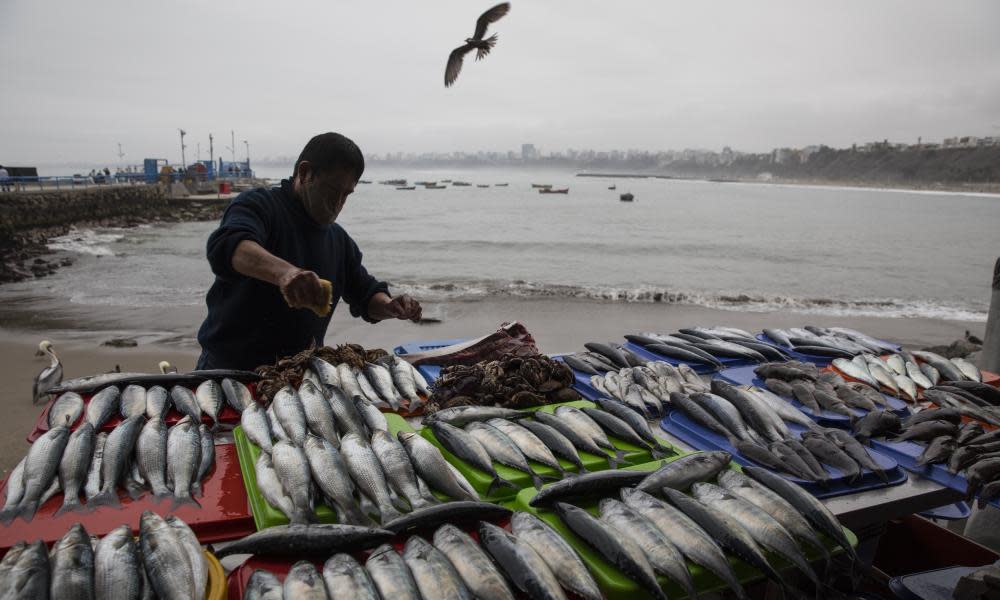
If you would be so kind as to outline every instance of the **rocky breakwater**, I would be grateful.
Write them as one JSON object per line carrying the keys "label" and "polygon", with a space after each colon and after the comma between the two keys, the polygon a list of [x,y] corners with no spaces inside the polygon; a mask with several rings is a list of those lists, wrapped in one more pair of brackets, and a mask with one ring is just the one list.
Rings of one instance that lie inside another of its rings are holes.
{"label": "rocky breakwater", "polygon": [[49,275],[59,267],[72,264],[72,257],[56,256],[49,250],[47,244],[51,238],[64,235],[73,227],[103,228],[112,227],[132,227],[142,224],[188,221],[218,220],[229,201],[199,198],[171,199],[159,185],[138,185],[134,186],[110,186],[77,190],[0,193],[0,284]]}

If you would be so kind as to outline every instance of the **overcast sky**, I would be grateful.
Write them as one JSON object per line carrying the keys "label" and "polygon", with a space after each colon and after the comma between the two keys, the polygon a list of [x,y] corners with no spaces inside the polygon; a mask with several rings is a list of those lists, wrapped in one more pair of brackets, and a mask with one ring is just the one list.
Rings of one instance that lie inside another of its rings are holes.
{"label": "overcast sky", "polygon": [[177,127],[186,129],[189,161],[199,140],[206,159],[209,133],[214,133],[218,157],[235,129],[240,160],[248,139],[252,158],[297,154],[311,134],[334,129],[355,139],[365,152],[408,151],[509,150],[531,141],[545,151],[568,148],[719,149],[726,145],[749,152],[822,143],[838,147],[876,139],[911,142],[955,135],[1000,135],[1000,2],[880,1],[814,2],[514,1],[509,15],[490,28],[501,36],[494,53],[478,64],[470,54],[454,88],[442,86],[447,54],[473,32],[476,17],[494,1],[202,1],[175,2],[0,0],[0,164],[115,163],[118,141],[133,164],[148,156],[180,161]]}

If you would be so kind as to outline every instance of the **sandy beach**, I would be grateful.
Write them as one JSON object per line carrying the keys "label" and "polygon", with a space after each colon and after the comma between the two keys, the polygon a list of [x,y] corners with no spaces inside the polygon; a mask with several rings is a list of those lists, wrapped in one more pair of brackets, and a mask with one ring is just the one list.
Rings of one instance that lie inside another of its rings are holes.
{"label": "sandy beach", "polygon": [[[348,342],[390,350],[404,342],[480,336],[492,331],[503,321],[519,320],[526,324],[544,353],[581,351],[585,342],[620,340],[625,333],[647,330],[670,331],[693,325],[729,325],[757,332],[764,327],[787,327],[808,324],[849,326],[912,348],[951,342],[962,337],[967,329],[982,336],[984,324],[914,318],[902,319],[821,316],[787,312],[736,312],[686,305],[626,304],[571,300],[521,300],[508,298],[475,302],[454,302],[426,306],[425,314],[440,315],[444,322],[423,325],[394,321],[373,325],[351,318],[345,307],[336,312],[326,339],[328,346]],[[0,425],[0,470],[4,475],[17,464],[29,447],[25,440],[43,407],[32,405],[30,396],[33,378],[47,363],[47,358],[33,356],[39,340],[46,337],[52,341],[64,366],[64,379],[109,371],[118,366],[124,371],[155,371],[160,360],[168,360],[182,371],[193,369],[200,350],[189,341],[173,344],[142,344],[133,348],[113,348],[99,345],[106,337],[88,337],[78,331],[64,339],[35,331],[0,329],[0,376],[5,383],[4,402],[5,417]],[[192,310],[180,339],[192,340],[201,321],[203,310]]]}

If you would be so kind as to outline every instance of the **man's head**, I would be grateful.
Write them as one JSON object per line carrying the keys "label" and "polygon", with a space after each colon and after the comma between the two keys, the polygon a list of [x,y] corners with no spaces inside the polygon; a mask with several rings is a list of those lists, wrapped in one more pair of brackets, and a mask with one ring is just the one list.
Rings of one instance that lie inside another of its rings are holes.
{"label": "man's head", "polygon": [[330,132],[315,136],[306,145],[295,164],[292,179],[293,187],[310,216],[318,223],[323,224],[333,223],[343,208],[348,195],[352,193],[364,170],[364,158],[358,146],[348,138],[337,133]]}

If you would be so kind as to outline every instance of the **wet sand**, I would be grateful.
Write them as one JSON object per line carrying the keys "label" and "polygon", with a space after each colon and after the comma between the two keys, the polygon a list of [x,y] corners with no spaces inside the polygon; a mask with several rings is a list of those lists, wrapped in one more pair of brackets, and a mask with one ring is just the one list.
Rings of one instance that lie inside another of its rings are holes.
{"label": "wet sand", "polygon": [[[391,350],[397,345],[412,341],[482,336],[493,331],[504,321],[519,320],[525,324],[544,353],[582,351],[584,342],[621,340],[623,334],[648,330],[666,332],[689,326],[727,325],[758,332],[762,327],[786,327],[813,324],[821,326],[846,326],[914,348],[951,342],[962,337],[967,329],[981,337],[985,324],[925,319],[897,319],[821,316],[787,312],[734,312],[687,305],[628,304],[567,300],[522,300],[508,298],[475,302],[454,302],[425,306],[425,316],[441,317],[442,323],[418,325],[394,320],[373,325],[351,318],[345,307],[337,311],[327,335],[328,346],[349,342]],[[134,348],[112,348],[99,345],[110,336],[105,333],[88,336],[85,330],[64,331],[59,336],[37,331],[0,329],[0,377],[4,383],[2,400],[4,417],[0,425],[0,473],[7,475],[29,448],[25,440],[42,409],[31,403],[32,378],[48,364],[48,359],[33,355],[41,338],[51,339],[62,362],[65,379],[108,371],[119,365],[123,371],[155,372],[159,361],[168,360],[182,371],[193,370],[199,351],[193,340],[204,309],[192,310],[171,344],[141,344]]]}

